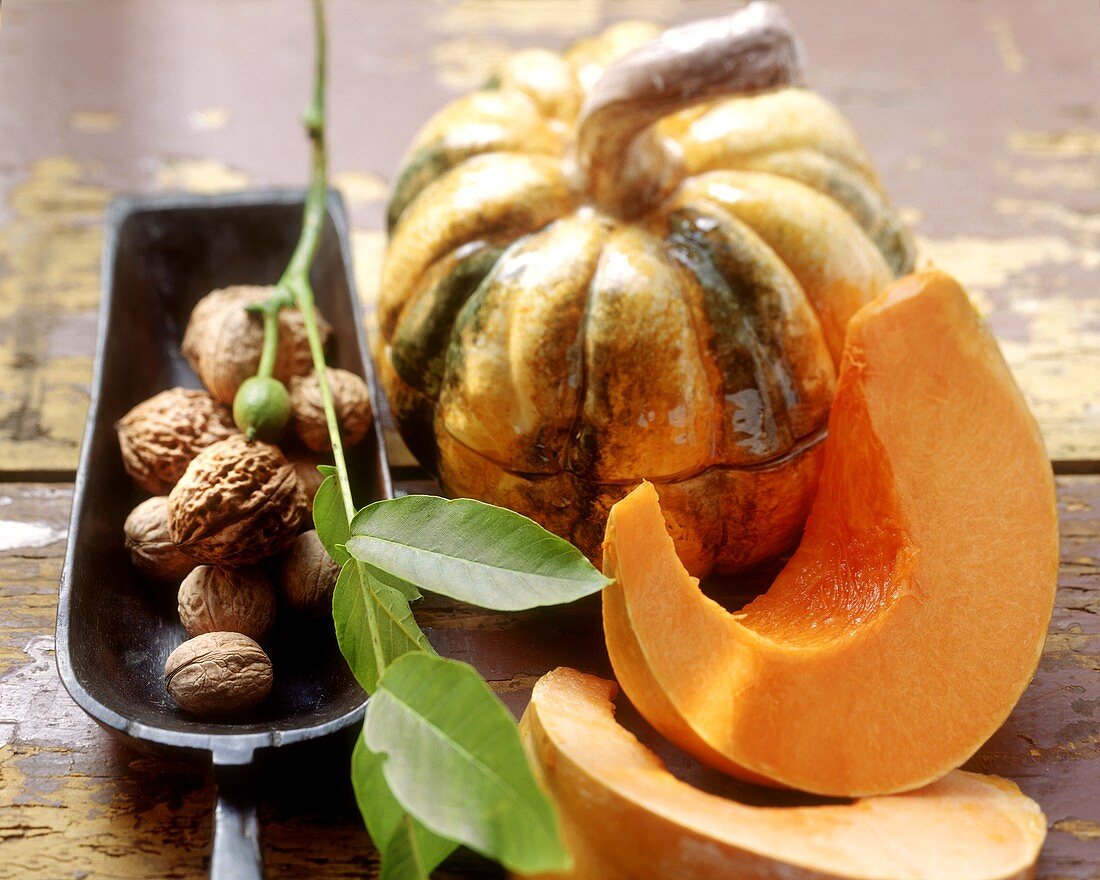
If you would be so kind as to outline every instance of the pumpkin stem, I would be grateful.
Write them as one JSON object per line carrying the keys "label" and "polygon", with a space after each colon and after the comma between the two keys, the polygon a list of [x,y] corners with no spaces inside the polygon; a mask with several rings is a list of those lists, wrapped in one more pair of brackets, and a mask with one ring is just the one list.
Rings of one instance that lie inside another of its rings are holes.
{"label": "pumpkin stem", "polygon": [[733,14],[673,28],[612,64],[594,86],[581,111],[575,159],[581,187],[604,209],[620,215],[637,216],[675,186],[680,177],[678,156],[649,128],[661,118],[701,102],[737,94],[749,94],[801,82],[801,48],[789,22],[775,5],[758,0]]}

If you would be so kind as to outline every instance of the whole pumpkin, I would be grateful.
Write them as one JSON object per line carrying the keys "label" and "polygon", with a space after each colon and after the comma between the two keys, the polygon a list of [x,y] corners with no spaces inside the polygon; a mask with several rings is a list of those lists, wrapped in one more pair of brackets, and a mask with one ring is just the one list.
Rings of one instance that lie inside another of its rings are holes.
{"label": "whole pumpkin", "polygon": [[391,237],[381,277],[379,359],[382,380],[402,436],[450,495],[473,497],[519,510],[597,558],[608,509],[644,478],[655,484],[680,556],[693,574],[741,568],[784,549],[796,539],[812,500],[845,325],[851,315],[913,261],[909,240],[883,194],[870,161],[839,112],[798,83],[800,51],[787,23],[771,5],[755,3],[728,17],[660,32],[644,24],[620,24],[560,55],[534,49],[510,55],[488,87],[455,101],[427,123],[410,148],[390,204]]}

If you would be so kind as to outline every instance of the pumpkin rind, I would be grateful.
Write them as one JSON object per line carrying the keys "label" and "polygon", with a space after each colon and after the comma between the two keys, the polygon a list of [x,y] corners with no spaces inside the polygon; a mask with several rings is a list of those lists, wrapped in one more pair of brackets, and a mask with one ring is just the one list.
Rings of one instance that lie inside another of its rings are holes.
{"label": "pumpkin rind", "polygon": [[538,875],[529,880],[624,880],[630,878],[671,878],[681,880],[1029,880],[1045,839],[1047,820],[1038,806],[1008,780],[957,770],[925,788],[903,794],[838,803],[807,803],[797,796],[763,800],[759,793],[723,785],[721,795],[714,793],[715,779],[699,775],[679,756],[671,756],[675,774],[615,716],[616,684],[560,666],[537,681],[519,728],[539,782],[555,804],[564,842],[574,858],[570,872]]}
{"label": "pumpkin rind", "polygon": [[614,582],[602,592],[607,652],[620,683],[639,712],[664,736],[725,772],[817,794],[848,797],[911,790],[965,763],[1007,718],[1038,666],[1056,592],[1059,552],[1054,483],[1041,436],[991,334],[956,282],[939,272],[923,272],[901,279],[852,318],[831,415],[823,473],[800,545],[767,591],[733,614],[704,594],[675,555],[654,488],[644,483],[615,507],[608,519],[603,572]]}
{"label": "pumpkin rind", "polygon": [[888,204],[880,190],[857,172],[832,158],[807,149],[768,153],[744,158],[739,164],[746,170],[766,172],[800,182],[827,196],[844,208],[860,226],[878,249],[895,275],[903,274],[912,268],[915,258],[913,243],[903,225]]}
{"label": "pumpkin rind", "polygon": [[391,232],[406,208],[426,186],[468,158],[485,153],[516,151],[557,155],[562,151],[562,138],[542,116],[536,106],[526,95],[511,90],[499,89],[473,93],[452,103],[440,113],[419,133],[410,150],[392,193],[388,210],[388,227]]}
{"label": "pumpkin rind", "polygon": [[468,495],[521,510],[597,557],[608,508],[643,477],[659,485],[663,499],[681,498],[677,547],[694,574],[742,567],[789,546],[798,535],[821,464],[815,445],[823,434],[846,320],[912,259],[903,231],[887,205],[867,156],[838,112],[811,92],[795,88],[707,103],[669,116],[651,129],[658,139],[678,142],[682,180],[664,200],[630,221],[594,204],[582,190],[569,152],[584,99],[609,64],[657,34],[652,26],[626,22],[559,55],[527,49],[506,59],[488,89],[459,99],[428,122],[411,147],[390,205],[391,236],[379,301],[381,378],[406,443],[451,495]]}

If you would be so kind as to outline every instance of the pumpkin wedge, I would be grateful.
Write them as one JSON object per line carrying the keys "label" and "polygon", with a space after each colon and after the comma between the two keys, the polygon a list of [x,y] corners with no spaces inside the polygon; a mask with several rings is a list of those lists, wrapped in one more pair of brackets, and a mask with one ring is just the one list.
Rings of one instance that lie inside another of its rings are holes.
{"label": "pumpkin wedge", "polygon": [[822,794],[857,797],[918,788],[963,764],[1005,719],[1036,669],[1053,604],[1058,563],[1057,525],[1052,474],[1037,428],[992,338],[956,282],[940,272],[925,272],[902,279],[856,314],[849,326],[827,440],[822,481],[799,548],[767,592],[734,615],[704,595],[676,556],[653,486],[644,483],[611,509],[604,546],[604,572],[615,580],[603,596],[605,635],[615,673],[631,701],[660,732],[704,762],[741,777]]}
{"label": "pumpkin wedge", "polygon": [[671,775],[657,757],[614,719],[615,683],[560,667],[539,680],[520,726],[542,782],[557,805],[564,836],[574,856],[574,870],[561,880],[618,880],[727,878],[793,880],[850,878],[864,880],[1002,880],[1029,877],[1045,835],[1046,823],[1038,806],[1009,781],[957,770],[920,791],[838,804],[786,807],[750,806],[698,790]]}

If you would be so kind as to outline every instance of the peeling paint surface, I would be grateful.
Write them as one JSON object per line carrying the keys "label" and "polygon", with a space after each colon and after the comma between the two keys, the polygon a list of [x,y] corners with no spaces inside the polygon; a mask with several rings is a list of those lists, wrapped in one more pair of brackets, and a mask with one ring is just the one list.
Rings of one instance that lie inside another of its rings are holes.
{"label": "peeling paint surface", "polygon": [[71,128],[85,132],[109,132],[117,130],[121,123],[121,116],[117,112],[98,110],[73,110],[69,116],[68,123]]}
{"label": "peeling paint surface", "polygon": [[993,37],[1004,68],[1008,72],[1014,74],[1021,73],[1025,68],[1026,61],[1019,49],[1011,22],[1002,16],[995,16],[987,19],[987,28]]}
{"label": "peeling paint surface", "polygon": [[[214,193],[256,186],[302,187],[308,154],[297,125],[308,89],[308,6],[295,0],[113,0],[41,0],[5,10],[0,66],[0,474],[41,473],[63,481],[75,466],[87,401],[99,284],[103,210],[112,195],[173,189]],[[919,236],[922,258],[959,275],[986,316],[1039,420],[1052,458],[1100,461],[1100,97],[1096,85],[1100,38],[1092,4],[1035,0],[930,0],[926,3],[784,0],[808,50],[810,83],[838,105],[867,144],[889,192]],[[0,877],[189,878],[206,874],[213,791],[207,776],[128,751],[95,726],[65,695],[54,669],[53,620],[71,487],[59,482],[0,487]],[[504,52],[531,46],[559,48],[613,20],[640,18],[671,22],[723,12],[730,4],[716,0],[328,0],[332,37],[331,170],[351,209],[356,273],[372,338],[388,180],[418,127],[457,92],[478,86]],[[1058,605],[1037,678],[1004,728],[975,757],[972,768],[1010,776],[1043,805],[1051,825],[1040,880],[1096,880],[1100,848],[1100,477],[1059,478],[1063,554]],[[374,877],[378,866],[347,790],[317,792],[316,775],[292,768],[260,782],[269,877]],[[456,654],[493,644],[502,622],[490,614],[439,607],[423,612],[434,637]],[[484,668],[511,707],[519,707],[541,663],[554,661],[562,639],[545,639],[524,668]],[[394,464],[413,464],[389,426]],[[339,766],[324,778],[343,779]]]}
{"label": "peeling paint surface", "polygon": [[1091,820],[1067,819],[1055,823],[1052,830],[1068,833],[1081,840],[1090,841],[1100,839],[1100,823]]}
{"label": "peeling paint surface", "polygon": [[250,182],[250,178],[247,172],[232,168],[220,162],[205,158],[176,157],[164,160],[155,175],[158,188],[166,190],[177,190],[206,195],[228,192],[240,191],[247,188]]}
{"label": "peeling paint surface", "polygon": [[359,205],[380,204],[388,198],[389,187],[385,180],[377,174],[371,172],[351,171],[334,175],[332,181],[334,187],[338,189],[348,201]]}
{"label": "peeling paint surface", "polygon": [[71,465],[79,446],[91,369],[90,353],[51,352],[49,336],[62,322],[83,320],[98,304],[102,213],[110,194],[106,189],[90,181],[92,166],[66,156],[51,156],[35,160],[7,197],[13,218],[0,229],[0,468],[30,469]]}
{"label": "peeling paint surface", "polygon": [[1014,151],[1046,157],[1069,158],[1087,158],[1100,157],[1100,132],[1081,128],[1054,132],[1022,130],[1012,131],[1009,138],[1009,146]]}
{"label": "peeling paint surface", "polygon": [[224,128],[229,118],[229,110],[224,107],[210,106],[188,113],[188,120],[191,126],[199,130],[212,131]]}
{"label": "peeling paint surface", "polygon": [[919,244],[922,261],[954,274],[967,289],[992,292],[1011,283],[1037,285],[1060,267],[1079,266],[1089,269],[1100,267],[1100,250],[1078,248],[1061,236],[1043,235],[1034,237],[992,238],[960,236],[944,240],[922,239]]}
{"label": "peeling paint surface", "polygon": [[0,520],[0,552],[20,548],[38,548],[46,546],[65,538],[67,533],[64,529],[57,529],[44,522],[25,522],[5,520]]}

